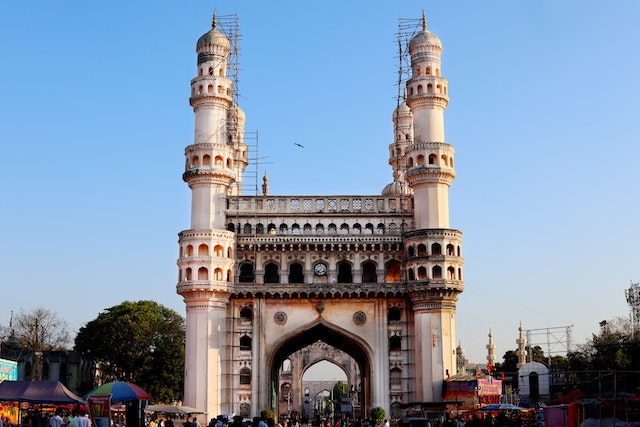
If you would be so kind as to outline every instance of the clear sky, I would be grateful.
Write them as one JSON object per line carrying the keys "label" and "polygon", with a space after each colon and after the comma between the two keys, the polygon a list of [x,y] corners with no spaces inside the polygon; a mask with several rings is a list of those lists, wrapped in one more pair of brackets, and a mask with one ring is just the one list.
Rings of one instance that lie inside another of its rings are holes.
{"label": "clear sky", "polygon": [[240,21],[240,104],[247,116],[246,130],[259,132],[260,172],[268,171],[272,194],[375,195],[392,179],[387,148],[393,137],[391,115],[396,103],[398,18],[419,18],[425,8],[429,30],[439,36],[444,46],[442,74],[449,82],[450,103],[445,116],[447,142],[456,146],[456,178],[450,192],[451,227],[463,231],[465,292],[459,298],[456,335],[472,362],[485,361],[488,330],[493,330],[498,360],[515,345],[519,323],[526,329],[574,326],[574,342],[583,344],[601,320],[630,315],[623,291],[640,278],[639,176],[640,142],[640,54],[640,4],[637,0],[439,1],[164,1],[23,1],[4,1],[0,6],[0,239],[0,324],[8,325],[10,312],[42,306],[58,311],[74,332],[105,309],[127,300],[153,299],[184,314],[184,306],[176,291],[177,232],[189,228],[190,191],[182,179],[185,146],[193,142],[193,113],[188,103],[190,79],[196,75],[195,42],[209,29],[214,6],[220,15],[238,14]]}

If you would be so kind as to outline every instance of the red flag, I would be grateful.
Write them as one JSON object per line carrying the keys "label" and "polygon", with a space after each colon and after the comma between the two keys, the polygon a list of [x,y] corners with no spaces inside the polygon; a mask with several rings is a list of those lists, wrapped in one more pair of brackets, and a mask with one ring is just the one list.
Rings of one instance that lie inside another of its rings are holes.
{"label": "red flag", "polygon": [[494,368],[490,362],[489,362],[487,366],[488,371],[493,371],[494,369]]}

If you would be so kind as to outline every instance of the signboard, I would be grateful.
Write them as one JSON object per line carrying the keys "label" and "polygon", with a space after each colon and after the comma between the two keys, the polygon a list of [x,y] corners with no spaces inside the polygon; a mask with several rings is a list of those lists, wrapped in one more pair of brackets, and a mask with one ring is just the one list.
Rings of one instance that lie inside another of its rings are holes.
{"label": "signboard", "polygon": [[111,416],[110,412],[111,402],[111,395],[93,395],[88,397],[88,405],[91,421],[92,419],[92,426],[97,427],[110,427],[110,422]]}
{"label": "signboard", "polygon": [[18,380],[18,365],[16,361],[13,361],[4,359],[0,359],[0,382],[5,380],[16,381]]}

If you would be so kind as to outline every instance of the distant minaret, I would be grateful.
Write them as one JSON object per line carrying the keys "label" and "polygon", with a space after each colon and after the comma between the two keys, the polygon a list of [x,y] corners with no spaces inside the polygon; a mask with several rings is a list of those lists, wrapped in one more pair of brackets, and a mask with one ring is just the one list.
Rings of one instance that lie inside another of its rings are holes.
{"label": "distant minaret", "polygon": [[465,375],[466,373],[467,360],[465,357],[465,351],[463,347],[462,347],[460,343],[456,349],[456,373],[459,375]]}
{"label": "distant minaret", "polygon": [[519,368],[526,363],[527,354],[526,345],[526,340],[524,336],[524,329],[521,324],[519,327],[519,337],[516,341],[517,345],[517,349],[516,353],[518,358],[517,368]]}
{"label": "distant minaret", "polygon": [[495,345],[493,339],[493,335],[490,329],[488,336],[489,340],[489,341],[488,345],[486,347],[488,352],[487,357],[487,361],[489,366],[495,366],[496,357],[495,354]]}

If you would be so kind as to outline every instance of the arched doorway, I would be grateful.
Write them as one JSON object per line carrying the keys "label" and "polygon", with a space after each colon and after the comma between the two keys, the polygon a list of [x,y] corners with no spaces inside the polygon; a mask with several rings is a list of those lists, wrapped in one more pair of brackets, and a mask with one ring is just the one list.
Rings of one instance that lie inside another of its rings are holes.
{"label": "arched doorway", "polygon": [[270,390],[271,406],[275,407],[274,403],[278,402],[279,398],[278,394],[280,391],[276,385],[279,384],[279,371],[284,361],[288,359],[290,355],[315,343],[322,342],[339,349],[353,358],[358,368],[360,380],[359,388],[354,391],[361,406],[362,414],[368,414],[371,404],[371,365],[370,350],[365,342],[358,337],[353,336],[338,328],[321,321],[312,326],[301,328],[297,333],[284,337],[275,346],[268,361]]}

